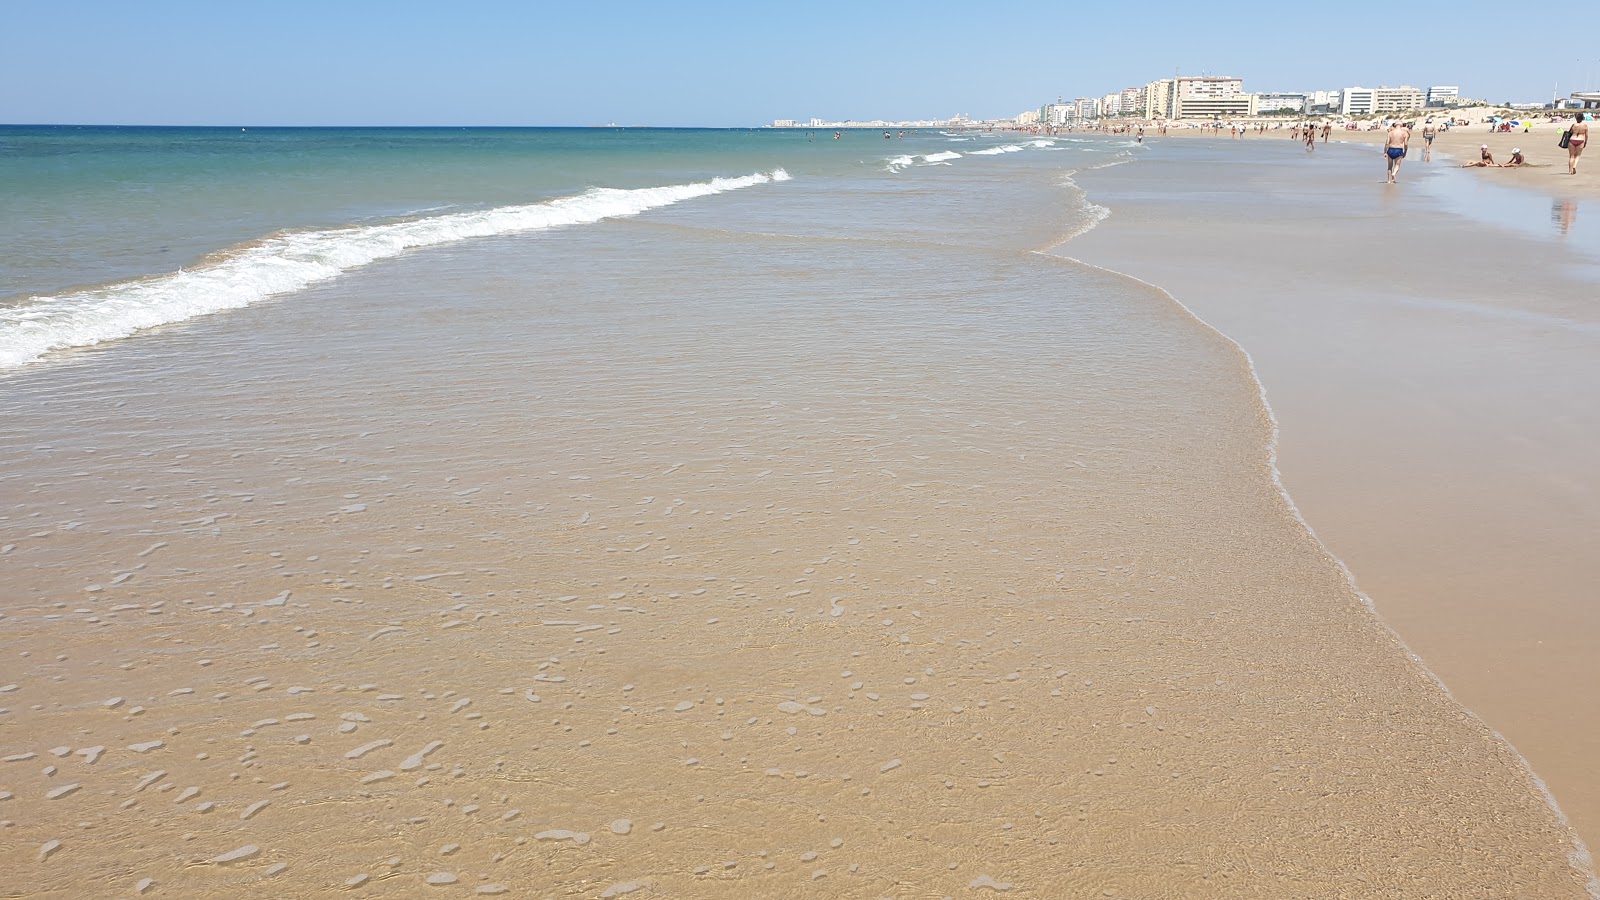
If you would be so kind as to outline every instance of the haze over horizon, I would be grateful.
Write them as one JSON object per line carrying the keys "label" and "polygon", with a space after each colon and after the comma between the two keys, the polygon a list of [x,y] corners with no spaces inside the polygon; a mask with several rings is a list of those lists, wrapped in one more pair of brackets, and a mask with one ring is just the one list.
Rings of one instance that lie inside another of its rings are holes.
{"label": "haze over horizon", "polygon": [[[1249,91],[1329,90],[1349,86],[1457,84],[1467,97],[1529,103],[1600,86],[1600,47],[1570,42],[1485,41],[1484,20],[1462,15],[1440,20],[1431,7],[1403,3],[1383,12],[1383,27],[1324,8],[1290,8],[1249,0],[1207,20],[1169,2],[1138,16],[1136,36],[1122,7],[1070,9],[1038,0],[1008,0],[982,7],[936,1],[908,11],[821,0],[800,12],[750,8],[721,0],[667,6],[628,1],[603,8],[485,1],[465,11],[424,2],[319,4],[289,0],[264,9],[182,1],[137,6],[107,2],[53,3],[19,0],[0,7],[0,27],[14,37],[0,63],[0,78],[15,88],[0,95],[0,123],[23,124],[277,125],[566,125],[748,126],[783,118],[840,120],[1010,117],[1060,96],[1097,96],[1181,72],[1242,76]],[[1583,8],[1574,0],[1559,0],[1539,10],[1544,22],[1577,21]]]}

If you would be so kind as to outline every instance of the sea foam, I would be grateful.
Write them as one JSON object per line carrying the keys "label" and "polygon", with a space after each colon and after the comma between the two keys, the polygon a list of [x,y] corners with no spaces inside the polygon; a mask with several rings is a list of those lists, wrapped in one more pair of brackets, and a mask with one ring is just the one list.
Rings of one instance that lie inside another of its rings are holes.
{"label": "sea foam", "polygon": [[194,268],[64,294],[34,297],[0,311],[0,370],[22,366],[53,350],[87,346],[132,335],[138,331],[224,310],[240,308],[266,298],[301,290],[350,270],[412,250],[476,238],[542,230],[637,215],[651,209],[752,186],[790,180],[788,173],[781,170],[693,183],[637,189],[600,188],[547,202],[425,217],[384,224],[275,234],[252,244],[219,253]]}
{"label": "sea foam", "polygon": [[996,155],[1020,152],[1030,148],[1043,149],[1054,147],[1056,141],[1047,139],[1038,139],[1019,144],[1006,144],[974,151],[970,151],[971,155]]}
{"label": "sea foam", "polygon": [[895,157],[887,160],[887,171],[897,173],[915,165],[950,165],[949,161],[961,158],[963,154],[953,151],[943,151],[920,156],[904,155]]}

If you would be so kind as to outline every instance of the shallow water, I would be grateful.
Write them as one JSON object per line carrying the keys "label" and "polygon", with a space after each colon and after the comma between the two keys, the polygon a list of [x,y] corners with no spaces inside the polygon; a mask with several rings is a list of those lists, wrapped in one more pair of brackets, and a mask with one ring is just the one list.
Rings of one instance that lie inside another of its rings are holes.
{"label": "shallow water", "polygon": [[1376,621],[1279,495],[1270,462],[1272,428],[1243,355],[1154,288],[1041,253],[1099,218],[1065,174],[1127,154],[1120,142],[962,157],[902,168],[857,134],[859,161],[828,175],[776,158],[793,177],[590,224],[457,241],[376,261],[304,289],[17,367],[0,384],[8,675],[0,718],[1,862],[28,894],[68,896],[138,889],[267,897],[349,888],[404,896],[431,884],[590,896],[938,896],[1004,889],[1014,896],[1268,897],[1349,894],[1582,896],[1570,840],[1512,752],[1446,696]]}

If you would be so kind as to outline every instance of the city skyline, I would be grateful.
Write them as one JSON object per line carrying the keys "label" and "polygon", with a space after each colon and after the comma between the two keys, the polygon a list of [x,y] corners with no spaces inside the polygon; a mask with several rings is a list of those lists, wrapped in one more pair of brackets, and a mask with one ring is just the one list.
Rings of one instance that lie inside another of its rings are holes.
{"label": "city skyline", "polygon": [[[823,0],[798,13],[709,0],[669,7],[630,1],[605,7],[524,5],[487,0],[463,12],[426,2],[317,4],[285,0],[270,12],[178,0],[133,6],[97,0],[68,4],[16,0],[0,9],[0,24],[15,38],[0,62],[0,79],[28,88],[0,93],[0,123],[323,125],[627,125],[752,126],[778,118],[879,119],[1008,118],[1076,86],[1103,85],[1103,94],[1171,75],[1227,74],[1268,91],[1324,90],[1339,86],[1428,86],[1444,74],[1471,96],[1522,103],[1600,87],[1600,49],[1508,43],[1486,56],[1478,22],[1446,20],[1402,5],[1386,13],[1384,35],[1415,33],[1403,50],[1386,44],[1363,23],[1315,10],[1290,12],[1251,0],[1212,20],[1160,3],[1131,31],[1121,10],[1063,8],[1038,0],[1010,0],[981,8],[934,1],[910,13]],[[1561,0],[1544,12],[1557,22],[1582,12],[1576,1]]]}

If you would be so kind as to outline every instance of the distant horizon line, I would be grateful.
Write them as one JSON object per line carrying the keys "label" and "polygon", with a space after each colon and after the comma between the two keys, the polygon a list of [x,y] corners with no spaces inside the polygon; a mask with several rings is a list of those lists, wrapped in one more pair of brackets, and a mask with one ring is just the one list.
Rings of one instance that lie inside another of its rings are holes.
{"label": "distant horizon line", "polygon": [[[770,122],[754,125],[655,125],[637,124],[627,125],[614,123],[581,125],[488,125],[478,124],[462,125],[376,124],[302,124],[294,125],[272,124],[133,123],[127,122],[0,122],[0,128],[199,128],[248,129],[331,128],[354,129],[360,128],[381,129],[413,128],[446,129],[581,129],[615,130],[638,129],[675,130],[795,130],[810,127],[800,125],[779,127]],[[880,128],[881,124],[863,123],[851,125],[831,122],[817,128]],[[1013,120],[1009,119],[971,120],[970,124],[978,125]],[[885,123],[913,120],[895,120],[879,119],[872,122]],[[942,124],[936,126],[924,125],[915,127],[961,127]]]}

